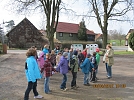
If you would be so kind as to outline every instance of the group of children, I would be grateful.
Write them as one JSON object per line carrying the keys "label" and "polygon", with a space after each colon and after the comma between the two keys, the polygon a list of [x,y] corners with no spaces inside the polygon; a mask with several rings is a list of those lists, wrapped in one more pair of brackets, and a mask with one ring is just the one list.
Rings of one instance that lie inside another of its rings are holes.
{"label": "group of children", "polygon": [[[28,100],[29,98],[29,94],[32,88],[33,89],[34,97],[35,98],[43,98],[43,96],[39,95],[36,89],[37,85],[37,79],[41,79],[42,76],[44,79],[44,92],[47,94],[51,93],[51,91],[49,88],[50,75],[51,76],[52,76],[52,72],[58,72],[62,74],[63,75],[63,79],[61,84],[60,87],[61,90],[66,91],[67,89],[66,85],[67,79],[67,74],[70,70],[72,74],[71,89],[76,89],[79,87],[76,83],[77,73],[79,70],[80,67],[81,69],[84,74],[84,85],[86,86],[90,86],[89,81],[91,81],[95,82],[96,78],[97,79],[96,75],[98,71],[98,66],[100,58],[99,53],[99,48],[96,49],[96,52],[93,53],[93,55],[89,54],[87,54],[86,49],[82,52],[79,50],[74,50],[72,49],[68,50],[66,49],[63,53],[59,51],[57,50],[59,49],[53,50],[50,52],[48,49],[48,45],[45,45],[43,50],[38,52],[38,54],[35,48],[32,48],[28,49],[28,51],[26,55],[27,57],[25,67],[25,71],[28,82],[28,86],[25,93],[24,100]],[[91,76],[93,76],[94,77],[90,77],[90,72],[91,74],[92,72]]]}

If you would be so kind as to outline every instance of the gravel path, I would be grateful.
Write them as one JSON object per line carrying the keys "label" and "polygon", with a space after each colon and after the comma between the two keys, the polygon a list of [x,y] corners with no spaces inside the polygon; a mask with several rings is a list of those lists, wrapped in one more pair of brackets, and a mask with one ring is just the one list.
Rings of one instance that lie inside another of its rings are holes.
{"label": "gravel path", "polygon": [[[83,86],[83,75],[80,70],[78,73],[77,84],[81,87],[76,90],[71,90],[70,87],[71,78],[71,73],[68,73],[68,79],[67,86],[69,89],[68,91],[64,92],[59,89],[60,84],[63,76],[58,73],[53,75],[50,80],[50,87],[53,92],[51,93],[53,94],[45,94],[43,90],[44,88],[43,84],[44,80],[42,79],[38,81],[38,91],[42,96],[43,94],[44,98],[40,100],[134,100],[134,55],[130,55],[132,56],[115,56],[115,63],[113,67],[113,78],[111,79],[107,79],[106,76],[105,67],[103,63],[102,62],[100,63],[98,77],[99,79],[97,83],[91,83],[91,86]],[[24,63],[26,58],[25,54],[19,54],[11,53],[13,54],[9,54],[1,56],[0,57],[0,100],[23,100],[23,97],[27,84],[24,71]],[[30,100],[34,100],[32,91],[31,90],[30,96]],[[111,89],[110,86],[114,86]],[[107,85],[108,87],[105,86]]]}

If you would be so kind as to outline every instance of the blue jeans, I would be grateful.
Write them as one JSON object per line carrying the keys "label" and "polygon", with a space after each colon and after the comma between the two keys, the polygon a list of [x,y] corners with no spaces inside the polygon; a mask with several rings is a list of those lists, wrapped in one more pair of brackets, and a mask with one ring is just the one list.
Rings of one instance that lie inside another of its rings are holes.
{"label": "blue jeans", "polygon": [[108,65],[109,64],[105,63],[107,75],[108,77]]}
{"label": "blue jeans", "polygon": [[67,76],[66,74],[63,74],[63,79],[60,87],[61,89],[65,89],[66,88]]}
{"label": "blue jeans", "polygon": [[50,91],[49,88],[49,83],[50,77],[45,77],[44,84],[44,92],[47,93]]}
{"label": "blue jeans", "polygon": [[89,79],[90,75],[89,77],[90,74],[88,73],[84,73],[84,84],[89,84]]}
{"label": "blue jeans", "polygon": [[108,77],[112,77],[112,66],[107,66],[108,72]]}

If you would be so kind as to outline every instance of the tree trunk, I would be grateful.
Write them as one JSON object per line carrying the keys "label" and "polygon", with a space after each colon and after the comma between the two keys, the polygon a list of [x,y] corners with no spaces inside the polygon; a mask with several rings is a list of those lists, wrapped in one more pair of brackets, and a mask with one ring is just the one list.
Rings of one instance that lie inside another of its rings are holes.
{"label": "tree trunk", "polygon": [[123,40],[120,40],[120,47],[121,45],[121,41]]}
{"label": "tree trunk", "polygon": [[103,47],[105,50],[107,43],[107,31],[103,32]]}
{"label": "tree trunk", "polygon": [[50,46],[50,50],[53,50],[54,48],[54,38],[52,37],[49,38]]}

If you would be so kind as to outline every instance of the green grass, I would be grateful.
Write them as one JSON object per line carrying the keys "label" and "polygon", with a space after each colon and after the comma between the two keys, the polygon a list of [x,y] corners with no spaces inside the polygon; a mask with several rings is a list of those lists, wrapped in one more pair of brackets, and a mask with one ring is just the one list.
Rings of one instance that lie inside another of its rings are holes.
{"label": "green grass", "polygon": [[[121,41],[121,45],[120,45],[120,41],[118,40],[108,40],[108,43],[111,43],[113,46],[125,46],[125,40],[123,40]],[[116,44],[113,44],[114,43]]]}
{"label": "green grass", "polygon": [[134,55],[134,52],[124,51],[114,51],[114,54],[117,55]]}
{"label": "green grass", "polygon": [[[134,52],[124,51],[114,51],[114,55],[134,55]],[[101,50],[99,54],[102,55],[103,54]]]}

